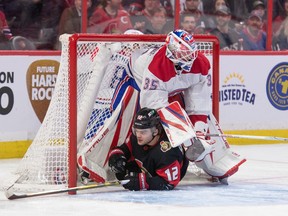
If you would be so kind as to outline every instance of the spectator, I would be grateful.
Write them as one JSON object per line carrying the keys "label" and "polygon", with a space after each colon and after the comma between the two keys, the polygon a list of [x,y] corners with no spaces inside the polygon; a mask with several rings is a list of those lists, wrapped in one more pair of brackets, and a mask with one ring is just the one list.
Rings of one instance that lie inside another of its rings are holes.
{"label": "spectator", "polygon": [[155,9],[152,16],[151,21],[147,26],[146,30],[143,32],[146,34],[166,34],[172,30],[170,29],[168,29],[167,22],[167,17],[166,10],[162,7]]}
{"label": "spectator", "polygon": [[266,34],[262,29],[263,21],[262,23],[262,18],[258,15],[257,11],[252,11],[248,18],[246,22],[246,25],[243,30],[241,34],[241,36],[243,39],[243,50],[265,50],[266,48]]}
{"label": "spectator", "polygon": [[6,17],[3,11],[0,10],[0,50],[10,50],[11,48],[9,40],[12,38],[12,34],[7,22]]}
{"label": "spectator", "polygon": [[[81,19],[81,15],[82,1],[80,0],[74,0],[74,5],[65,9],[62,14],[61,17],[59,24],[58,35],[58,43],[59,41],[59,36],[65,33],[71,34],[76,33],[80,33],[81,31],[81,24],[82,20]],[[87,0],[87,9],[89,9],[90,8],[92,3],[91,0]],[[59,42],[57,48],[59,48]]]}
{"label": "spectator", "polygon": [[5,14],[8,24],[11,30],[12,33],[13,31],[13,35],[21,35],[21,31],[19,31],[21,19],[21,15],[23,8],[24,10],[24,6],[23,4],[25,3],[24,0],[5,0],[3,3],[3,10]]}
{"label": "spectator", "polygon": [[196,26],[201,26],[201,27],[206,29],[210,29],[211,27],[208,22],[207,18],[204,13],[200,10],[199,11],[200,0],[185,0],[185,6],[183,11],[182,14],[184,13],[188,13],[193,14],[196,20]]}
{"label": "spectator", "polygon": [[278,16],[277,15],[273,21],[273,32],[276,33],[279,29],[282,23],[288,16],[288,0],[283,0]]}
{"label": "spectator", "polygon": [[[74,0],[74,5],[65,9],[62,14],[61,17],[59,24],[58,36],[65,33],[71,34],[76,33],[80,33],[81,31],[81,16],[82,4],[82,0]],[[91,0],[87,0],[88,17],[89,15],[89,9],[90,9],[92,4]]]}
{"label": "spectator", "polygon": [[131,18],[132,24],[134,29],[138,30],[142,32],[145,32],[148,27],[152,25],[151,23],[152,17],[156,8],[159,8],[160,6],[161,5],[159,0],[144,0],[144,7],[142,10],[142,11],[135,13]]}
{"label": "spectator", "polygon": [[[286,0],[273,0],[273,20],[280,14],[284,11],[283,5],[285,1]],[[264,0],[264,2],[267,2],[267,0]]]}
{"label": "spectator", "polygon": [[122,9],[121,0],[104,0],[103,3],[96,8],[90,18],[88,24],[88,32],[93,33],[108,33],[112,34],[123,33],[127,30],[132,28],[132,26],[129,13],[126,10]]}
{"label": "spectator", "polygon": [[141,0],[136,0],[134,1],[127,6],[127,10],[131,17],[131,21],[132,19],[132,17],[135,16],[143,14],[141,12],[144,8],[144,6]]}
{"label": "spectator", "polygon": [[226,0],[216,0],[214,1],[214,5],[215,9],[217,9],[224,6],[229,7],[229,5]]}
{"label": "spectator", "polygon": [[[208,24],[209,22],[210,30],[217,28],[216,27],[215,13],[218,8],[221,7],[225,6],[230,9],[229,5],[226,0],[214,0],[212,5],[211,4],[211,9],[210,7],[209,12],[206,13],[207,19]],[[232,28],[232,24],[233,24],[230,19],[229,25],[230,24]],[[233,26],[234,28],[234,25]]]}
{"label": "spectator", "polygon": [[251,0],[227,0],[227,2],[231,11],[232,15],[232,20],[234,20],[238,22],[241,22],[245,20],[249,15],[249,12],[252,10],[249,10],[249,8],[247,4],[251,4],[249,3],[253,1]]}
{"label": "spectator", "polygon": [[194,34],[195,33],[196,25],[196,20],[193,14],[185,13],[187,14],[183,13],[185,14],[182,14],[180,18],[181,18],[181,23],[180,21],[181,27],[182,29],[186,31],[190,34]]}
{"label": "spectator", "polygon": [[3,34],[4,37],[9,40],[12,36],[12,34],[7,22],[5,14],[0,9],[0,32],[1,36]]}
{"label": "spectator", "polygon": [[253,10],[257,12],[258,14],[262,19],[263,24],[262,28],[265,32],[267,28],[266,8],[265,4],[261,1],[255,1],[253,4]]}
{"label": "spectator", "polygon": [[143,15],[144,5],[141,0],[137,0],[130,4],[128,10],[132,24],[133,28],[138,30],[142,32],[146,31],[145,30],[145,26],[147,22],[148,24],[148,18]]}
{"label": "spectator", "polygon": [[279,50],[288,50],[288,17],[286,17],[279,28],[279,29],[274,36],[273,41],[273,49],[278,51]]}
{"label": "spectator", "polygon": [[17,31],[19,35],[23,36],[32,41],[37,43],[37,49],[53,49],[55,45],[57,36],[59,20],[63,11],[68,5],[67,0],[34,0],[30,1],[26,0],[22,0],[22,6],[21,13],[19,16],[21,22],[18,22]]}
{"label": "spectator", "polygon": [[254,10],[259,11],[259,14],[263,19],[266,12],[266,7],[264,3],[262,1],[258,0],[256,1],[254,1],[252,11]]}
{"label": "spectator", "polygon": [[237,22],[237,20],[234,24],[234,29],[237,33],[238,34],[240,35],[245,25],[245,22],[243,21]]}
{"label": "spectator", "polygon": [[160,1],[158,0],[144,0],[144,8],[142,12],[142,16],[143,14],[150,22],[151,20],[153,15],[156,8],[160,7]]}
{"label": "spectator", "polygon": [[[251,13],[253,10],[254,6],[254,2],[259,1],[257,0],[244,0],[248,13]],[[267,2],[267,0],[261,0],[264,4],[264,6]],[[234,0],[229,0],[232,1],[236,1]],[[274,1],[276,0],[271,0]]]}
{"label": "spectator", "polygon": [[228,0],[202,0],[203,4],[203,10],[206,15],[214,15],[216,8],[217,8],[221,6],[225,6],[229,7],[229,5],[227,1]]}
{"label": "spectator", "polygon": [[240,37],[238,33],[232,28],[228,25],[231,19],[231,13],[230,9],[226,6],[221,6],[216,9],[215,15],[216,25],[216,27],[210,33],[214,35],[219,39],[220,47],[221,50],[238,50],[239,48],[239,41]]}
{"label": "spectator", "polygon": [[[164,0],[160,0],[161,6],[165,9],[167,18],[173,18],[174,16],[173,6],[171,2],[171,0]],[[173,1],[175,0],[172,0]]]}

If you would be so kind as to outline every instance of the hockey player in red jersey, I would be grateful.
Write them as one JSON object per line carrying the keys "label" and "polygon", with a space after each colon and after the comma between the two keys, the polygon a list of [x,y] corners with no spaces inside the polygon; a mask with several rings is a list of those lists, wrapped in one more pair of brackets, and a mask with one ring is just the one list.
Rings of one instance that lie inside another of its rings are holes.
{"label": "hockey player in red jersey", "polygon": [[119,34],[123,33],[127,30],[132,28],[132,26],[129,13],[126,10],[122,9],[121,0],[104,0],[101,5],[97,7],[91,16],[89,20],[88,27],[88,32],[91,33],[98,33]]}
{"label": "hockey player in red jersey", "polygon": [[160,117],[155,109],[142,108],[137,113],[134,121],[131,135],[124,144],[121,145],[109,152],[109,166],[119,180],[125,179],[130,181],[122,186],[125,188],[131,190],[171,190],[176,187],[185,174],[188,166],[188,162],[185,157],[183,147],[172,148],[164,131],[160,122]]}

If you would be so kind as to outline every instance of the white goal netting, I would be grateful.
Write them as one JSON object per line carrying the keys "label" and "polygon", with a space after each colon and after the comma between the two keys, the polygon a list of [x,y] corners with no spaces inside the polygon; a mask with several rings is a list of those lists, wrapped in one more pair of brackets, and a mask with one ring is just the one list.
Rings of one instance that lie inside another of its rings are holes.
{"label": "white goal netting", "polygon": [[[31,191],[67,187],[69,182],[76,177],[76,158],[77,150],[84,148],[91,142],[95,142],[95,135],[104,134],[103,127],[117,109],[123,105],[123,95],[126,95],[127,88],[133,88],[137,91],[139,90],[131,72],[131,61],[138,53],[150,48],[156,48],[163,45],[165,36],[152,36],[144,35],[138,36],[126,35],[110,36],[98,35],[79,35],[61,35],[62,46],[61,61],[57,81],[51,102],[43,122],[34,140],[21,162],[19,167],[14,174],[13,182],[8,185],[16,190]],[[198,47],[208,58],[213,66],[213,55],[215,55],[213,48],[214,42],[204,38],[199,37],[196,41],[198,41]],[[71,75],[76,73],[76,79]],[[128,132],[123,131],[123,136]],[[78,134],[73,134],[76,130]],[[216,100],[210,104],[214,104]],[[75,141],[73,137],[77,137]],[[125,137],[121,137],[121,141]]]}

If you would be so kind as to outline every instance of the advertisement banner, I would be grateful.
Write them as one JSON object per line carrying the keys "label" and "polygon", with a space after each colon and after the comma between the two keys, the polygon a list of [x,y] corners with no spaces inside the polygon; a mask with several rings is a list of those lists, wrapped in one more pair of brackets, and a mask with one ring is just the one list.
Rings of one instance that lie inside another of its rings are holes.
{"label": "advertisement banner", "polygon": [[220,116],[221,127],[225,130],[259,130],[288,129],[288,61],[287,56],[273,56],[241,55],[239,56],[221,56],[220,61],[220,90],[219,94]]}
{"label": "advertisement banner", "polygon": [[1,56],[0,85],[0,141],[31,140],[34,138],[43,120],[51,98],[58,73],[60,56]]}

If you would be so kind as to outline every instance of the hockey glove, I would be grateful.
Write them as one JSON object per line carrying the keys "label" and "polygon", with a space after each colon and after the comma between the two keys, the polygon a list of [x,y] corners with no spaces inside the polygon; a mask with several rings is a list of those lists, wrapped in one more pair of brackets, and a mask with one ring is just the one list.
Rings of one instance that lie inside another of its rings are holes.
{"label": "hockey glove", "polygon": [[164,179],[159,176],[153,176],[155,177],[147,178],[147,181],[149,185],[149,190],[170,190],[174,189],[174,185],[170,184],[164,180]]}
{"label": "hockey glove", "polygon": [[127,160],[125,156],[121,154],[112,154],[109,159],[109,160],[108,164],[112,172],[116,173],[114,174],[124,173],[126,172],[126,168]]}
{"label": "hockey glove", "polygon": [[145,173],[130,173],[129,175],[125,176],[124,180],[131,180],[127,183],[122,185],[124,188],[133,191],[145,190],[149,189],[149,186],[146,181],[146,177]]}

